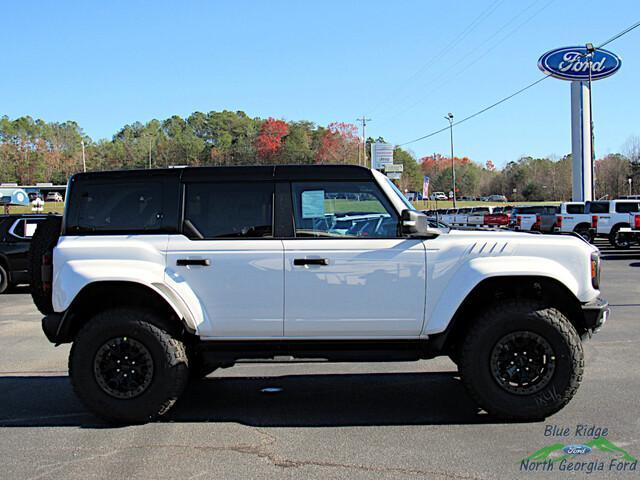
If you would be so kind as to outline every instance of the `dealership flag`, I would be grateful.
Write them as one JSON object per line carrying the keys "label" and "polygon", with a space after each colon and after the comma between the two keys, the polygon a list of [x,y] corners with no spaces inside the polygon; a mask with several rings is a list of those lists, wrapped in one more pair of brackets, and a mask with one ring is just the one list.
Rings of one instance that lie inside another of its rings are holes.
{"label": "dealership flag", "polygon": [[424,176],[423,181],[423,190],[422,194],[423,198],[424,199],[428,198],[429,182],[429,176]]}

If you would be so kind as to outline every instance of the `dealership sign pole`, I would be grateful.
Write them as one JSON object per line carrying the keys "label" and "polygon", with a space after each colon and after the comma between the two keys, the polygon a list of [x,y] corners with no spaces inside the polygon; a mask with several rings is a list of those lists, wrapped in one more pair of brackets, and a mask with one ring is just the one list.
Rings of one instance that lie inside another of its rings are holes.
{"label": "dealership sign pole", "polygon": [[591,81],[597,80],[608,77],[618,71],[621,65],[621,59],[611,52],[603,49],[595,49],[588,43],[586,47],[566,47],[552,50],[541,56],[538,62],[539,68],[547,74],[559,79],[571,81],[571,120],[572,142],[572,169],[573,173],[572,190],[572,200],[577,201],[586,201],[593,200],[593,155],[591,105]]}

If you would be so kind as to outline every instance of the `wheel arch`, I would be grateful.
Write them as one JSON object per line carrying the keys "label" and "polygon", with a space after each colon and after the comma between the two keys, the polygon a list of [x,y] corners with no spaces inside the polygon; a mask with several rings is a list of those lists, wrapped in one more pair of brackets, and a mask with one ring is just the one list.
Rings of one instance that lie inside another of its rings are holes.
{"label": "wheel arch", "polygon": [[591,227],[591,223],[587,222],[580,222],[573,228],[573,232],[577,232],[578,230],[583,228],[590,229]]}
{"label": "wheel arch", "polygon": [[559,280],[551,277],[536,275],[529,276],[502,276],[486,278],[477,284],[458,307],[450,323],[444,332],[434,335],[434,341],[438,344],[438,349],[447,354],[455,354],[468,327],[472,323],[479,312],[500,301],[514,298],[534,300],[538,301],[545,307],[554,307],[567,317],[580,336],[588,331],[584,326],[584,317],[581,307],[581,303],[571,290]]}
{"label": "wheel arch", "polygon": [[89,319],[97,313],[111,308],[122,307],[142,308],[150,310],[158,314],[164,321],[163,327],[168,327],[174,335],[192,334],[196,332],[197,328],[192,316],[188,309],[180,299],[168,289],[158,285],[151,285],[130,281],[109,281],[92,282],[84,286],[75,297],[69,307],[64,313],[64,318],[59,330],[63,338],[71,342],[78,332]]}

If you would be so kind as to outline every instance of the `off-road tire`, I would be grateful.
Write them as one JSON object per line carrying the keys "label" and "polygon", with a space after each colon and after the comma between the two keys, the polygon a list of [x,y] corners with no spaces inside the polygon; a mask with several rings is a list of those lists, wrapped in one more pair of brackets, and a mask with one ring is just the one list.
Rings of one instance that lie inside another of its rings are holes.
{"label": "off-road tire", "polygon": [[42,280],[42,271],[43,259],[46,255],[51,258],[53,250],[58,241],[61,231],[62,217],[58,216],[52,216],[39,224],[32,238],[30,246],[28,262],[30,287],[31,295],[34,303],[40,312],[46,315],[53,312],[52,299],[52,294],[50,285],[46,286]]}
{"label": "off-road tire", "polygon": [[623,238],[619,232],[623,225],[615,225],[611,231],[609,237],[609,241],[610,245],[617,249],[629,249],[631,246],[631,238],[628,236]]}
{"label": "off-road tire", "polygon": [[[491,306],[472,322],[463,344],[459,370],[464,384],[472,398],[488,413],[505,419],[526,420],[539,420],[551,415],[565,406],[575,394],[582,379],[584,360],[582,345],[578,334],[568,319],[557,309],[542,306],[536,302],[527,300],[517,301],[513,300]],[[546,340],[554,352],[555,360],[555,367],[552,375],[541,390],[530,394],[518,394],[510,392],[500,386],[491,371],[491,354],[498,341],[513,332],[532,332]]]}
{"label": "off-road tire", "polygon": [[[86,407],[98,416],[112,423],[142,423],[151,421],[167,413],[179,398],[187,384],[189,376],[188,359],[184,343],[168,332],[169,328],[162,328],[162,319],[153,313],[145,310],[130,308],[117,308],[98,313],[81,329],[74,341],[69,358],[69,373],[74,390]],[[109,394],[98,382],[95,365],[98,352],[107,342],[117,338],[133,339],[145,346],[152,359],[153,375],[147,388],[133,398],[117,398]]]}
{"label": "off-road tire", "polygon": [[585,240],[590,243],[593,243],[594,239],[594,235],[593,235],[588,227],[582,227],[574,229],[574,232],[581,236]]}
{"label": "off-road tire", "polygon": [[0,265],[0,294],[4,293],[9,287],[9,285],[8,272],[6,271],[2,265]]}

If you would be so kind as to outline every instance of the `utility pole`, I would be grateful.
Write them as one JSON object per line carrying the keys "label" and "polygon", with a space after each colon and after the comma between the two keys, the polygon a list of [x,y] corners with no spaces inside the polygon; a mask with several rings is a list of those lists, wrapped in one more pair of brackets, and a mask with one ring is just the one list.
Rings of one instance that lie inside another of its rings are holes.
{"label": "utility pole", "polygon": [[454,159],[454,152],[453,133],[453,129],[452,129],[454,117],[452,113],[448,113],[444,118],[449,121],[450,129],[450,140],[451,162],[452,176],[453,208],[456,208],[456,177]]}
{"label": "utility pole", "polygon": [[82,154],[83,172],[86,172],[86,166],[85,149],[85,144],[83,140],[81,140]]}
{"label": "utility pole", "polygon": [[362,160],[361,162],[359,157],[359,164],[366,167],[366,128],[367,122],[373,121],[371,120],[373,119],[369,118],[368,118],[364,115],[360,118],[355,119],[362,124],[362,129],[363,144],[362,153]]}

